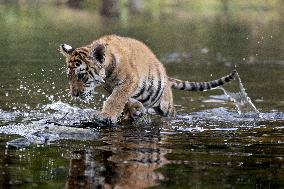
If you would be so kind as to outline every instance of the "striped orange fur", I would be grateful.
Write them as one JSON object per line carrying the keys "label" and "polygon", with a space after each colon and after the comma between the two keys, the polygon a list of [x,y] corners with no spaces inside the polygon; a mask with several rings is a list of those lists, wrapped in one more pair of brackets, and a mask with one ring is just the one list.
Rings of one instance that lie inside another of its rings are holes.
{"label": "striped orange fur", "polygon": [[93,90],[98,86],[103,86],[110,94],[104,103],[100,115],[95,119],[109,123],[113,123],[117,122],[119,116],[124,112],[124,117],[134,119],[138,116],[147,112],[147,109],[152,108],[159,114],[165,116],[173,115],[175,112],[173,102],[172,88],[183,90],[200,91],[216,88],[234,79],[236,72],[235,70],[230,74],[217,80],[205,82],[194,82],[184,81],[168,77],[165,69],[163,65],[156,57],[150,49],[143,43],[134,39],[112,35],[108,35],[100,38],[85,46],[81,47],[75,49],[68,45],[64,44],[60,46],[61,53],[66,57],[68,78],[69,80],[70,90],[72,95],[83,99],[91,96]]}

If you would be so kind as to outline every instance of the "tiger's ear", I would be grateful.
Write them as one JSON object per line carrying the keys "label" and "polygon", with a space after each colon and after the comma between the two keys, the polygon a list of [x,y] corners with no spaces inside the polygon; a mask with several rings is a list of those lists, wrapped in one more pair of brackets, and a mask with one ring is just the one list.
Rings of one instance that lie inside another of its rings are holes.
{"label": "tiger's ear", "polygon": [[95,45],[91,51],[91,55],[90,56],[97,61],[102,64],[105,60],[105,56],[106,46],[103,44],[98,44],[96,45]]}
{"label": "tiger's ear", "polygon": [[70,45],[65,44],[61,44],[60,46],[60,50],[61,54],[62,54],[66,57],[69,57],[72,53],[74,50]]}

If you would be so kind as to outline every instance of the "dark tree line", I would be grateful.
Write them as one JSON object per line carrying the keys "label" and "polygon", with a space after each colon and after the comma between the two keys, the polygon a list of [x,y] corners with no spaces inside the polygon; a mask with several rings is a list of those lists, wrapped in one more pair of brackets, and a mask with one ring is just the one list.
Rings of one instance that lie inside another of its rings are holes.
{"label": "dark tree line", "polygon": [[[118,0],[101,0],[101,4],[100,13],[102,16],[109,17],[119,17],[121,13],[120,6],[120,1]],[[143,8],[143,0],[129,0],[128,3],[129,8],[129,12],[132,14],[135,14],[140,13]],[[77,9],[83,8],[83,6],[84,0],[68,0],[67,3],[69,7]]]}
{"label": "dark tree line", "polygon": [[120,16],[120,12],[119,1],[117,0],[102,0],[101,10],[100,12],[102,16],[109,17],[118,17]]}

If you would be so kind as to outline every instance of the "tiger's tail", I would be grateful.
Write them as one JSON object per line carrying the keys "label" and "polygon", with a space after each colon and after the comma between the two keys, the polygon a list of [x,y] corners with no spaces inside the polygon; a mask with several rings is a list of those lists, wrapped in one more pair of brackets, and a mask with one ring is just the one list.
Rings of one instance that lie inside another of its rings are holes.
{"label": "tiger's tail", "polygon": [[220,78],[220,79],[204,82],[192,82],[180,80],[168,77],[169,82],[170,81],[172,88],[179,89],[179,90],[196,91],[203,91],[216,88],[225,84],[235,79],[235,77],[237,73],[236,69],[235,69],[228,75]]}

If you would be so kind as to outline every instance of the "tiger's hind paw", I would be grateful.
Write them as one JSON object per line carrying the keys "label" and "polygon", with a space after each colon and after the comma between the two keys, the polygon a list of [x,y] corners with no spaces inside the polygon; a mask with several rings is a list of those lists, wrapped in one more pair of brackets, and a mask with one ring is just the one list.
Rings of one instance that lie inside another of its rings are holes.
{"label": "tiger's hind paw", "polygon": [[142,116],[147,113],[146,109],[141,102],[138,101],[133,99],[130,99],[128,103],[126,105],[124,111],[124,119],[136,120],[137,119]]}

